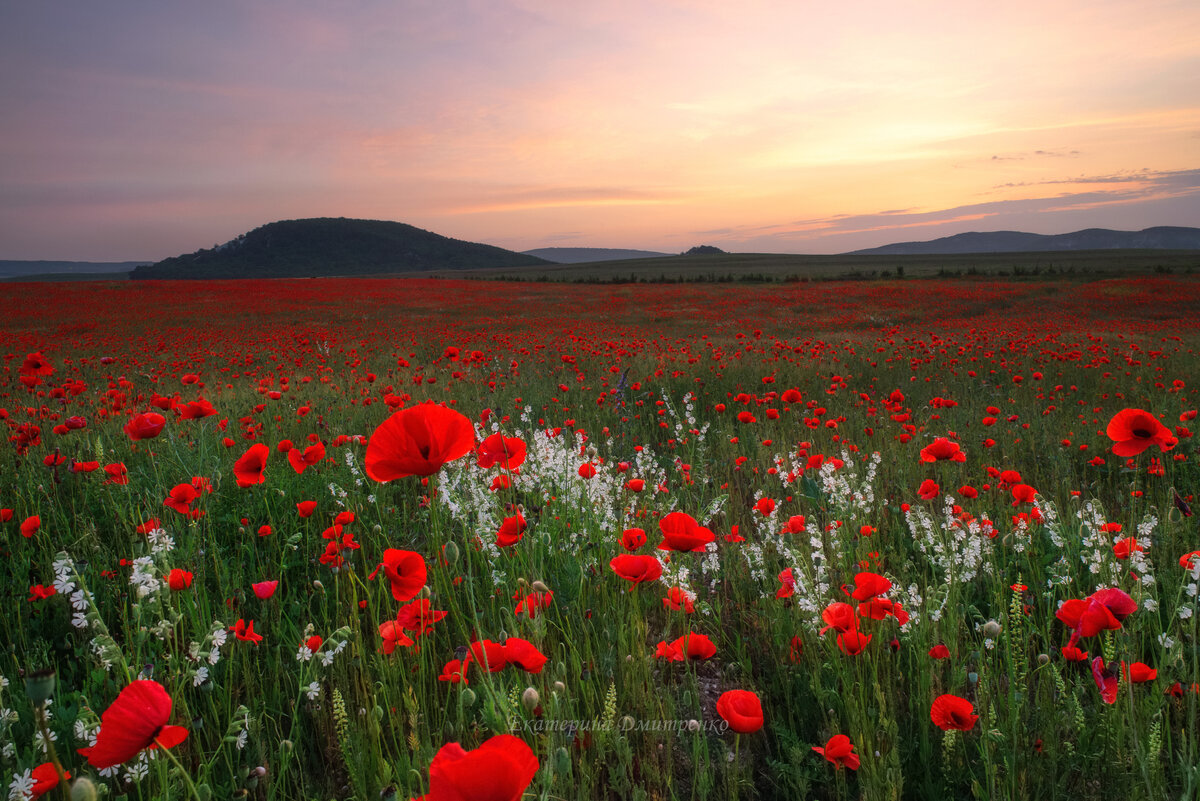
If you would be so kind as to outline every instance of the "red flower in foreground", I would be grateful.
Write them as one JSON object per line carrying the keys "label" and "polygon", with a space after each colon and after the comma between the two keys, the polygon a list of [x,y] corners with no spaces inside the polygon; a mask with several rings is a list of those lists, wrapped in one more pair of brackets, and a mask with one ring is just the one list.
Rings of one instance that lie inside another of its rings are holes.
{"label": "red flower in foreground", "polygon": [[305,447],[302,452],[299,448],[294,447],[287,451],[287,456],[289,463],[297,474],[302,474],[306,468],[320,463],[326,457],[326,450],[324,444],[318,443]]}
{"label": "red flower in foreground", "polygon": [[234,463],[234,473],[238,487],[244,488],[265,482],[264,470],[270,452],[268,446],[263,443],[255,443]]}
{"label": "red flower in foreground", "polygon": [[193,582],[193,573],[179,568],[174,568],[168,573],[167,582],[170,590],[178,592],[191,587]]}
{"label": "red flower in foreground", "polygon": [[498,547],[508,547],[514,545],[522,539],[527,527],[526,522],[522,515],[518,512],[515,516],[505,517],[497,533],[496,543]]}
{"label": "red flower in foreground", "polygon": [[755,693],[743,690],[731,690],[722,694],[718,699],[716,705],[716,710],[720,717],[729,724],[730,729],[737,733],[752,733],[762,728],[764,719],[760,700]]}
{"label": "red flower in foreground", "polygon": [[775,596],[777,598],[787,598],[792,597],[795,593],[795,586],[794,569],[790,567],[780,572],[777,577],[781,584]]}
{"label": "red flower in foreground", "polygon": [[813,751],[819,753],[838,768],[843,766],[852,770],[857,770],[860,765],[860,757],[853,753],[854,746],[846,735],[838,734],[830,738],[824,747],[812,747]]}
{"label": "red flower in foreground", "polygon": [[229,629],[235,633],[236,639],[256,643],[261,642],[264,637],[254,632],[254,621],[251,621],[247,624],[243,619],[239,619],[234,626]]}
{"label": "red flower in foreground", "polygon": [[710,530],[699,525],[693,517],[682,512],[671,512],[663,517],[659,522],[659,527],[664,537],[657,548],[664,550],[704,552],[708,543],[715,541],[715,534]]}
{"label": "red flower in foreground", "polygon": [[923,481],[918,490],[918,496],[924,500],[931,500],[935,498],[940,491],[939,484],[929,479]]}
{"label": "red flower in foreground", "polygon": [[172,748],[187,738],[188,730],[179,726],[167,725],[172,707],[172,699],[161,685],[151,680],[138,680],[123,689],[113,703],[101,716],[101,725],[95,745],[78,751],[93,768],[106,769],[127,762],[148,747]]}
{"label": "red flower in foreground", "polygon": [[621,536],[621,545],[627,550],[632,551],[636,550],[647,542],[646,532],[640,528],[631,528],[624,530]]}
{"label": "red flower in foreground", "polygon": [[481,744],[477,749],[466,751],[457,743],[447,743],[436,753],[430,766],[430,792],[424,797],[424,801],[455,801],[491,799],[498,801],[518,801],[531,782],[539,767],[539,762],[529,746],[513,735],[496,735]]}
{"label": "red flower in foreground", "polygon": [[970,701],[960,697],[948,694],[937,696],[931,707],[931,719],[933,723],[943,730],[955,730],[968,731],[974,727],[979,716],[973,713],[973,706]]}
{"label": "red flower in foreground", "polygon": [[1106,429],[1106,435],[1114,441],[1113,452],[1116,456],[1129,457],[1138,455],[1153,445],[1157,445],[1162,453],[1174,448],[1178,441],[1168,428],[1150,413],[1140,409],[1127,408],[1117,413],[1109,423]]}
{"label": "red flower in foreground", "polygon": [[[60,780],[56,769],[53,763],[47,762],[39,765],[32,770],[31,774],[34,784],[30,790],[33,799],[39,798],[59,785]],[[68,779],[72,776],[69,771],[64,771],[64,778]]]}
{"label": "red flower in foreground", "polygon": [[528,672],[537,674],[541,672],[548,658],[542,653],[530,642],[521,638],[509,637],[503,647],[503,654],[506,662],[520,667]]}
{"label": "red flower in foreground", "polygon": [[610,560],[610,567],[618,576],[629,581],[634,585],[643,582],[656,580],[662,575],[663,569],[662,564],[654,556],[644,555],[622,554]]}
{"label": "red flower in foreground", "polygon": [[40,529],[41,523],[40,515],[33,515],[25,519],[20,526],[20,533],[26,538],[31,538]]}
{"label": "red flower in foreground", "polygon": [[127,466],[122,463],[113,463],[104,466],[104,471],[108,477],[104,483],[116,485],[127,485],[129,482]]}
{"label": "red flower in foreground", "polygon": [[960,446],[956,443],[944,437],[939,437],[920,451],[920,461],[925,462],[950,461],[965,462],[966,458],[965,453],[961,451]]}
{"label": "red flower in foreground", "polygon": [[883,576],[869,572],[861,572],[855,575],[855,589],[851,597],[859,601],[866,601],[885,593],[892,588],[892,582]]}
{"label": "red flower in foreground", "polygon": [[1118,679],[1115,663],[1108,665],[1100,655],[1092,659],[1091,667],[1094,680],[1100,692],[1103,701],[1108,704],[1115,703],[1118,690]]}
{"label": "red flower in foreground", "polygon": [[684,661],[692,659],[708,659],[715,655],[716,651],[715,644],[705,635],[691,632],[668,644],[663,640],[657,645],[656,656],[671,661]]}
{"label": "red flower in foreground", "polygon": [[124,427],[125,432],[131,440],[137,441],[156,437],[163,429],[165,425],[165,418],[159,414],[151,412],[134,416]]}
{"label": "red flower in foreground", "polygon": [[399,602],[405,602],[415,598],[427,581],[427,568],[423,556],[415,552],[389,548],[385,550],[382,563],[369,575],[368,580],[373,580],[381,567],[387,579],[394,599]]}
{"label": "red flower in foreground", "polygon": [[445,463],[460,458],[472,450],[475,444],[474,429],[468,418],[453,409],[430,403],[426,403],[396,412],[377,427],[368,441],[364,464],[367,475],[379,483],[409,476],[429,476],[438,472]]}

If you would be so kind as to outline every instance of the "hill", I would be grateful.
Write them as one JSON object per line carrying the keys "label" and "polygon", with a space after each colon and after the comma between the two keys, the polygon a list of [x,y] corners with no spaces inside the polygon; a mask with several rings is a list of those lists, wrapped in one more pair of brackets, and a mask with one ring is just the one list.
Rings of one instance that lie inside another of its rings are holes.
{"label": "hill", "polygon": [[875,248],[855,251],[846,255],[909,255],[1032,252],[1125,249],[1153,249],[1200,250],[1200,228],[1160,226],[1134,232],[1105,229],[1088,229],[1059,235],[1044,235],[1012,231],[970,232],[928,241],[895,243]]}
{"label": "hill", "polygon": [[506,268],[547,264],[545,260],[488,245],[455,240],[399,222],[337,218],[313,218],[274,222],[255,229],[217,247],[166,259],[150,266],[139,267],[130,274],[131,279],[207,279],[385,275],[438,270],[460,270]]}
{"label": "hill", "polygon": [[530,255],[557,264],[570,264],[647,258],[664,257],[671,254],[644,250],[604,248],[581,248],[547,247],[524,251],[524,255]]}

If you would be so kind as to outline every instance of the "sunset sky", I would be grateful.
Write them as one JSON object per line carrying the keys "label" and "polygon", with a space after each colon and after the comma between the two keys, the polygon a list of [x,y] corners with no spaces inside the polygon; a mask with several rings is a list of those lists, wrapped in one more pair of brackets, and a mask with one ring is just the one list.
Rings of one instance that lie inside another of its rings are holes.
{"label": "sunset sky", "polygon": [[637,248],[677,252],[702,243],[742,252],[830,253],[981,229],[1058,233],[1093,227],[1135,230],[1155,225],[1200,225],[1200,3],[1051,0],[992,2],[774,2],[509,0],[169,2],[0,2],[0,259],[155,260],[213,245],[274,220],[326,216],[397,220],[449,236],[520,250],[549,246]]}

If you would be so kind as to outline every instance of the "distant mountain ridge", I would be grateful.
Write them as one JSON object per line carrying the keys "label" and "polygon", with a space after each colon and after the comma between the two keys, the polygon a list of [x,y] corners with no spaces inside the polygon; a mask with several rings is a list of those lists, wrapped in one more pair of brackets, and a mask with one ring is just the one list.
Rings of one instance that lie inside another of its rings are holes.
{"label": "distant mountain ridge", "polygon": [[970,232],[928,241],[895,243],[879,247],[854,251],[845,255],[903,255],[1032,252],[1081,250],[1140,249],[1200,250],[1200,228],[1161,226],[1137,231],[1119,231],[1107,229],[1087,229],[1065,234],[1045,235],[1012,231]]}
{"label": "distant mountain ridge", "polygon": [[662,257],[672,254],[644,250],[605,248],[585,248],[547,247],[523,251],[523,254],[540,258],[555,263],[566,264]]}
{"label": "distant mountain ridge", "polygon": [[132,270],[131,279],[194,279],[267,278],[384,275],[436,270],[462,270],[546,265],[545,260],[493,246],[452,239],[399,222],[337,218],[311,218],[268,223],[217,247],[175,257]]}
{"label": "distant mountain ridge", "polygon": [[0,260],[0,277],[11,277],[31,275],[66,274],[86,275],[98,273],[102,274],[128,272],[141,265],[152,264],[151,260],[137,261],[107,262],[39,260]]}

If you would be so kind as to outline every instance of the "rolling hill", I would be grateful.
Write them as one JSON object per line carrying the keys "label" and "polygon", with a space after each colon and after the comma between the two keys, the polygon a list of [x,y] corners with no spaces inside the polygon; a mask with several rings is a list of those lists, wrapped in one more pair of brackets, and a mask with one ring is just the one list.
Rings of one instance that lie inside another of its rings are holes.
{"label": "rolling hill", "polygon": [[1200,228],[1160,226],[1132,232],[1103,229],[1088,229],[1059,235],[1044,235],[1012,231],[970,232],[928,241],[895,243],[879,247],[855,251],[847,255],[909,255],[1038,252],[1125,249],[1154,249],[1193,250],[1200,249]]}
{"label": "rolling hill", "polygon": [[152,265],[137,267],[130,275],[131,279],[185,279],[282,278],[332,276],[393,275],[434,270],[463,270],[523,267],[550,263],[542,259],[488,245],[455,240],[399,222],[337,218],[313,218],[274,222],[255,229],[217,247],[166,259]]}
{"label": "rolling hill", "polygon": [[556,264],[568,264],[635,259],[647,258],[664,257],[672,254],[651,251],[631,249],[547,247],[523,251],[525,255],[534,256]]}

